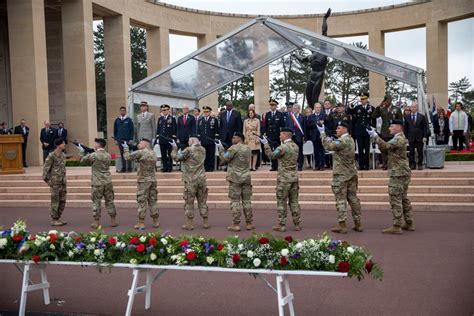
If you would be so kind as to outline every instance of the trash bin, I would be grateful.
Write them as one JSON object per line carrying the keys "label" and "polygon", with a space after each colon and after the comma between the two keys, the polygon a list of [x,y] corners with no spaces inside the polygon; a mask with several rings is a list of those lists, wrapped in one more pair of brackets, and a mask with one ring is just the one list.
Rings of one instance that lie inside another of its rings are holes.
{"label": "trash bin", "polygon": [[435,169],[444,168],[445,157],[446,149],[447,146],[443,145],[429,145],[426,149],[426,167],[431,169]]}

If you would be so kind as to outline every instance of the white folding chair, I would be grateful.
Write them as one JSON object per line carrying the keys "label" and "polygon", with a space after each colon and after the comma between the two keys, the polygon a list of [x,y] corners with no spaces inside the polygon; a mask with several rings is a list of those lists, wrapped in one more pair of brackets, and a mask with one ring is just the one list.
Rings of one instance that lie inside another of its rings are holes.
{"label": "white folding chair", "polygon": [[[159,144],[155,144],[153,148],[153,149],[156,154],[158,159],[157,162],[156,167],[161,167],[161,152]],[[158,164],[159,162],[159,166]]]}
{"label": "white folding chair", "polygon": [[[372,157],[372,166],[375,171],[376,167],[376,155],[380,155],[381,153],[380,148],[379,150],[378,144],[374,143],[371,140],[370,149],[370,154]],[[372,145],[375,144],[375,146]]]}
{"label": "white folding chair", "polygon": [[314,155],[314,149],[312,141],[305,141],[307,142],[303,144],[303,154],[306,159],[306,156],[310,156],[310,167],[313,167]]}

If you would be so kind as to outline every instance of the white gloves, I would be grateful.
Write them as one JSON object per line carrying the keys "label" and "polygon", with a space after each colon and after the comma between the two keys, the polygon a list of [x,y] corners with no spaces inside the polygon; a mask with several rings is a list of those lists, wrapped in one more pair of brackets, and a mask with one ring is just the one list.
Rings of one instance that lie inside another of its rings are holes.
{"label": "white gloves", "polygon": [[366,130],[370,137],[373,138],[377,136],[378,136],[378,135],[375,129],[371,127],[369,128],[366,129]]}
{"label": "white gloves", "polygon": [[320,133],[325,133],[325,127],[323,123],[320,127],[320,125],[317,125],[317,128]]}
{"label": "white gloves", "polygon": [[125,149],[129,149],[129,148],[128,144],[124,141],[122,144],[122,147]]}
{"label": "white gloves", "polygon": [[177,147],[177,145],[175,141],[173,140],[174,141],[170,141],[169,144],[173,147]]}
{"label": "white gloves", "polygon": [[260,140],[260,141],[263,145],[268,144],[268,140],[265,135],[264,137],[263,135],[263,138],[259,138]]}
{"label": "white gloves", "polygon": [[84,153],[85,151],[85,150],[81,144],[77,145],[79,146],[75,146],[79,149],[80,153]]}

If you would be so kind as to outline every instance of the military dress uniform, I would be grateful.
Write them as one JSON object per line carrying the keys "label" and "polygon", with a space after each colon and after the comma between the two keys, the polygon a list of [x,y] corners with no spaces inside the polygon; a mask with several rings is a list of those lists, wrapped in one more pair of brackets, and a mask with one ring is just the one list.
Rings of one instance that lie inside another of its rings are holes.
{"label": "military dress uniform", "polygon": [[137,194],[138,212],[139,224],[143,225],[136,225],[136,228],[144,228],[144,222],[147,209],[150,208],[151,217],[153,218],[153,226],[158,227],[158,223],[159,211],[157,203],[157,190],[156,171],[155,171],[157,159],[156,153],[152,149],[147,148],[135,151],[130,153],[127,146],[124,150],[124,159],[138,162],[137,181]]}
{"label": "military dress uniform", "polygon": [[[352,215],[355,225],[353,230],[362,231],[361,222],[361,207],[359,198],[357,197],[358,179],[357,170],[355,164],[355,151],[354,142],[352,138],[348,133],[344,134],[336,140],[332,141],[325,133],[321,133],[320,137],[324,147],[328,151],[334,151],[334,156],[333,175],[332,190],[335,196],[336,202],[336,207],[338,214],[337,218],[339,226],[332,229],[333,232],[342,233],[346,233],[347,207],[347,201],[352,209]],[[340,122],[338,126],[343,126],[347,128],[347,123]]]}
{"label": "military dress uniform", "polygon": [[[177,131],[177,125],[176,118],[169,114],[168,115],[160,117],[158,121],[157,132],[158,135],[163,136],[169,139],[176,139]],[[171,152],[172,148],[168,140],[159,136],[158,140],[160,148],[161,154],[161,162],[162,166],[161,171],[164,172],[172,172],[172,167],[173,165],[171,156]],[[162,105],[161,109],[169,109],[169,105]]]}
{"label": "military dress uniform", "polygon": [[298,146],[290,139],[288,139],[273,151],[268,143],[264,145],[265,152],[270,159],[278,159],[278,169],[276,193],[277,201],[278,220],[281,228],[280,231],[285,231],[287,212],[287,205],[289,205],[295,226],[295,230],[300,230],[299,226],[301,222],[300,213],[300,207],[298,201],[299,188],[297,166],[299,150]]}
{"label": "military dress uniform", "polygon": [[[265,114],[265,124],[263,129],[263,133],[268,139],[271,150],[275,150],[280,143],[279,137],[281,129],[285,127],[285,119],[284,114],[279,111],[270,111]],[[271,170],[278,170],[278,159],[272,159],[269,157],[271,160]]]}
{"label": "military dress uniform", "polygon": [[[408,230],[414,230],[412,210],[411,203],[407,195],[409,185],[411,178],[411,172],[406,153],[407,141],[402,131],[399,133],[395,134],[393,138],[387,142],[377,136],[375,137],[375,141],[379,146],[380,149],[387,152],[388,162],[389,184],[388,186],[390,203],[393,215],[393,227],[387,229],[382,232],[387,233],[401,233],[401,228]],[[393,120],[401,125],[403,120]],[[402,220],[406,223],[403,225]]]}
{"label": "military dress uniform", "polygon": [[207,180],[204,165],[206,154],[205,149],[199,144],[194,144],[182,150],[178,150],[177,146],[172,149],[171,155],[174,160],[181,163],[182,175],[182,180],[184,187],[183,198],[185,202],[184,207],[185,215],[188,220],[188,225],[183,226],[184,229],[192,229],[192,220],[194,217],[194,200],[197,199],[199,212],[205,223],[205,228],[209,227],[207,223],[208,215],[207,197],[208,195]]}
{"label": "military dress uniform", "polygon": [[[204,165],[205,167],[205,171],[209,172],[214,171],[215,165],[215,145],[214,139],[219,139],[219,123],[217,119],[209,115],[206,117],[204,116],[199,119],[198,126],[198,133],[201,144],[205,148],[206,156]],[[208,112],[212,111],[211,107],[203,106],[203,112]]]}
{"label": "military dress uniform", "polygon": [[[374,120],[380,117],[382,119],[381,132],[380,134],[382,139],[387,142],[393,138],[389,131],[389,126],[390,121],[395,120],[403,120],[403,115],[400,108],[391,105],[388,107],[380,106],[376,107],[374,111],[372,116]],[[387,165],[387,151],[381,151],[382,159],[386,169]]]}
{"label": "military dress uniform", "polygon": [[[95,229],[101,216],[101,204],[102,198],[104,198],[106,207],[113,222],[115,222],[116,212],[114,201],[114,192],[110,170],[111,155],[102,148],[98,148],[96,152],[86,155],[81,158],[81,162],[91,164],[91,197],[93,204],[93,217],[96,222],[92,225]],[[116,222],[111,225],[116,227]]]}
{"label": "military dress uniform", "polygon": [[360,104],[348,109],[346,112],[352,116],[353,130],[353,134],[357,142],[358,150],[358,158],[359,170],[369,170],[370,141],[370,137],[367,133],[366,129],[373,125],[373,121],[372,116],[375,108],[368,103],[365,105]]}
{"label": "military dress uniform", "polygon": [[64,224],[64,222],[60,219],[65,207],[67,191],[66,182],[66,157],[64,153],[62,153],[58,156],[54,150],[46,158],[43,169],[42,179],[50,186],[51,198],[50,214],[53,221],[53,224],[58,221]]}
{"label": "military dress uniform", "polygon": [[249,146],[242,143],[234,144],[226,150],[222,147],[219,148],[219,155],[221,163],[228,163],[226,179],[229,183],[229,191],[228,196],[231,201],[230,204],[233,216],[233,224],[240,229],[241,207],[242,206],[245,219],[247,225],[247,229],[252,229],[252,223],[253,219],[251,199],[252,193],[252,187],[250,173],[250,168],[251,150]]}

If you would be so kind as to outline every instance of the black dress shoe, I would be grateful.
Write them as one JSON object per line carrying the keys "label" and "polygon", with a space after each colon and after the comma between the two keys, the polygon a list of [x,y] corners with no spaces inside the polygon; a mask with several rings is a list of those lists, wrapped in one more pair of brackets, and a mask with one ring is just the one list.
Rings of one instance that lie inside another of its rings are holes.
{"label": "black dress shoe", "polygon": [[302,168],[298,168],[298,171],[302,171]]}
{"label": "black dress shoe", "polygon": [[271,171],[276,171],[278,170],[273,168],[271,169],[269,170]]}

